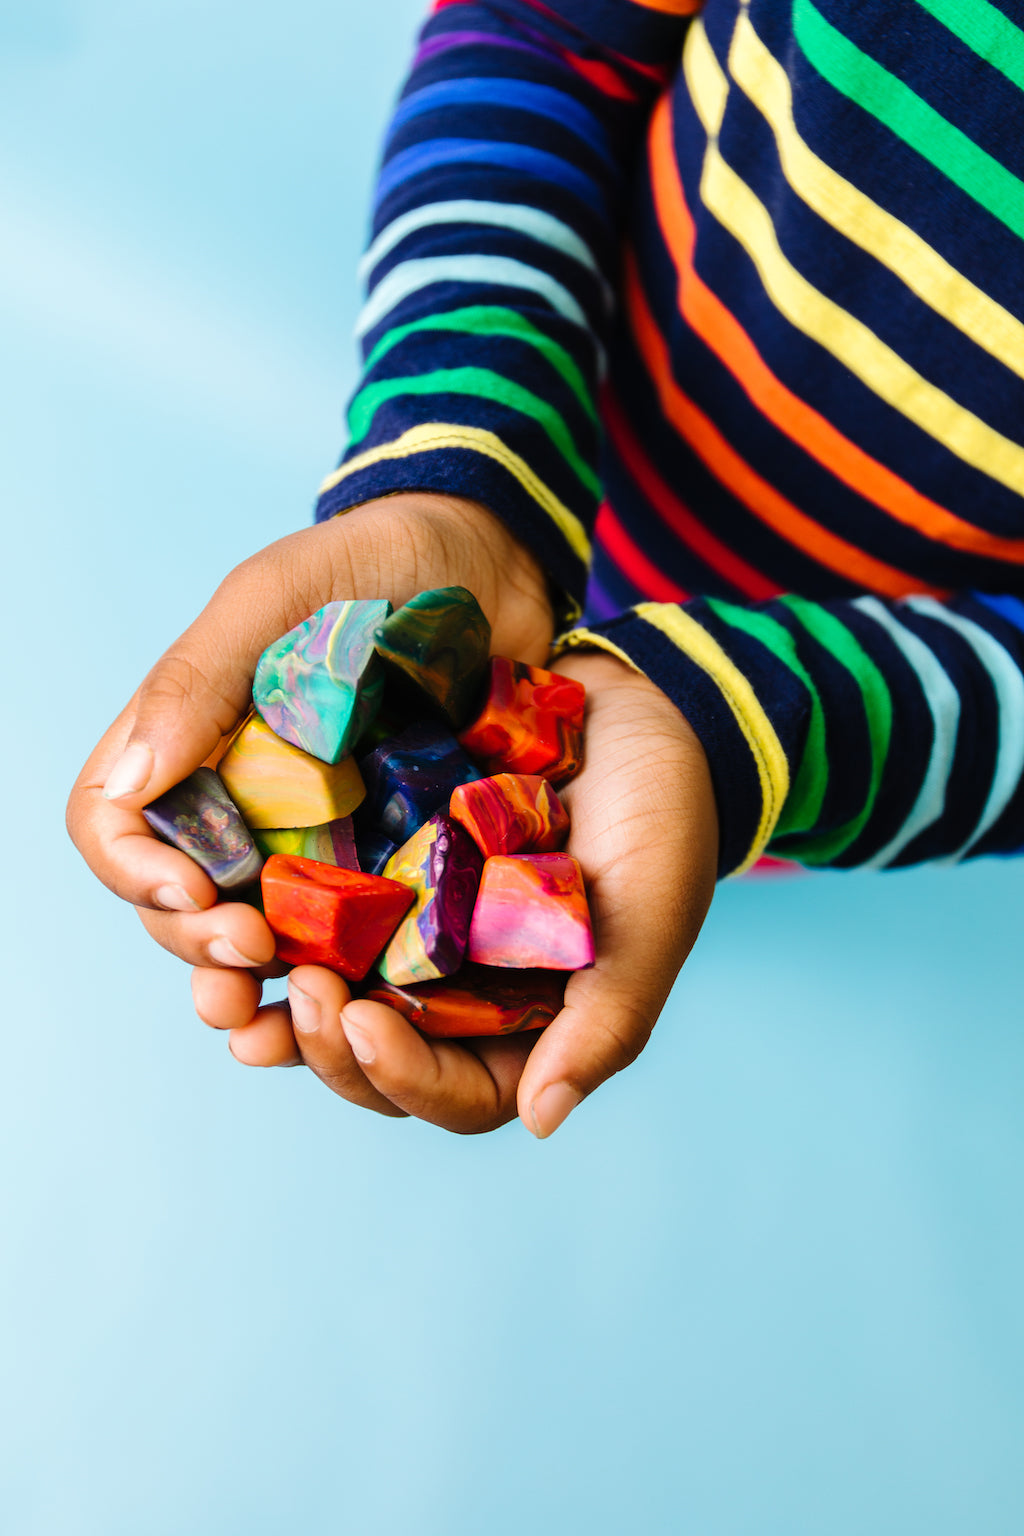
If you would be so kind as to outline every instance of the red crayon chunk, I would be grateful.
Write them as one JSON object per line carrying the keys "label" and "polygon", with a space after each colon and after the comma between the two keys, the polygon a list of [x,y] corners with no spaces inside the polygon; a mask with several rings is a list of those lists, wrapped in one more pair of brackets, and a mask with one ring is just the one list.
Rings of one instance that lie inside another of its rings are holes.
{"label": "red crayon chunk", "polygon": [[505,773],[458,786],[452,795],[448,814],[464,826],[485,856],[554,851],[561,845],[569,828],[569,818],[554,788],[539,775]]}
{"label": "red crayon chunk", "polygon": [[594,964],[594,946],[581,869],[577,861],[565,852],[494,857],[486,859],[471,923],[466,954],[471,962],[510,968],[538,968],[576,971]]}
{"label": "red crayon chunk", "polygon": [[552,970],[513,970],[466,964],[456,975],[440,980],[399,986],[377,981],[364,996],[394,1008],[423,1033],[434,1038],[464,1038],[498,1035],[543,1028],[561,1011],[566,977]]}
{"label": "red crayon chunk", "polygon": [[458,736],[462,746],[486,773],[495,774],[505,771],[540,775],[556,784],[572,778],[579,770],[582,760],[585,687],[571,678],[496,656],[491,659],[486,702],[476,719]]}
{"label": "red crayon chunk", "polygon": [[300,856],[272,855],[263,867],[261,882],[265,916],[275,936],[277,957],[288,964],[318,964],[328,967],[350,981],[363,979],[415,898],[414,891],[394,880],[345,869]]}

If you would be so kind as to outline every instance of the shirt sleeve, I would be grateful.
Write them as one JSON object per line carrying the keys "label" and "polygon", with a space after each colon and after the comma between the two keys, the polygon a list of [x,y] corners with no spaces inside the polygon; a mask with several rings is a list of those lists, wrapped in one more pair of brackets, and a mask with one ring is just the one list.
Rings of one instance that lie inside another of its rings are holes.
{"label": "shirt sleeve", "polygon": [[622,217],[640,137],[656,97],[676,62],[693,0],[436,0],[385,140],[364,272],[368,293],[357,327],[365,368],[348,412],[349,441],[340,465],[322,485],[316,516],[321,521],[371,498],[411,489],[456,494],[486,503],[531,548],[549,573],[567,623],[579,615],[590,555],[590,535],[599,495],[597,390],[612,312]]}
{"label": "shirt sleeve", "polygon": [[927,596],[887,602],[873,596],[821,603],[790,595],[762,604],[738,605],[710,598],[676,604],[644,603],[612,620],[565,635],[559,644],[603,647],[645,673],[671,697],[697,732],[709,759],[721,820],[720,876],[742,872],[765,852],[812,866],[888,868],[1024,851],[1024,602],[1015,597],[968,593],[941,602]]}

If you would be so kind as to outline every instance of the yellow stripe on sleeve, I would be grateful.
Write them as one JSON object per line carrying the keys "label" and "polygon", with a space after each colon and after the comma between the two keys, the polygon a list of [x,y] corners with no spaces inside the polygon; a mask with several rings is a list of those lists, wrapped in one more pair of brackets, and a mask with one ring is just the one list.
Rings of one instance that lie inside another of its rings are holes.
{"label": "yellow stripe on sleeve", "polygon": [[640,603],[634,610],[638,616],[660,631],[705,672],[719,688],[753,756],[762,792],[762,811],[753,841],[743,861],[731,874],[742,874],[761,856],[772,836],[789,793],[790,781],[787,758],[777,735],[750,683],[714,638],[695,620],[680,608],[672,604]]}
{"label": "yellow stripe on sleeve", "polygon": [[465,449],[479,453],[499,464],[511,474],[550,518],[578,558],[588,565],[590,556],[590,541],[582,522],[550,489],[524,460],[510,449],[496,434],[484,429],[466,425],[439,423],[423,423],[409,429],[392,442],[377,445],[345,463],[327,477],[320,489],[321,496],[353,474],[387,460],[400,459],[421,453],[449,449]]}
{"label": "yellow stripe on sleeve", "polygon": [[698,18],[689,29],[683,62],[691,95],[708,137],[700,191],[706,207],[746,250],[757,269],[765,290],[779,312],[796,328],[825,349],[879,397],[967,463],[1018,495],[1024,495],[1024,447],[995,430],[923,377],[864,324],[813,286],[792,264],[782,251],[769,211],[721,155],[717,139],[728,94],[729,86]]}
{"label": "yellow stripe on sleeve", "polygon": [[729,55],[729,68],[733,77],[766,120],[774,133],[782,167],[789,185],[815,213],[900,278],[911,291],[1015,374],[1024,379],[1024,324],[954,268],[921,237],[828,166],[803,140],[794,122],[791,83],[784,69],[757,35],[744,2],[744,8],[738,18]]}
{"label": "yellow stripe on sleeve", "polygon": [[553,643],[551,653],[551,659],[556,660],[570,649],[597,649],[612,655],[628,666],[632,671],[645,675],[637,663],[622,649],[604,635],[594,633],[584,626],[580,626],[557,637]]}

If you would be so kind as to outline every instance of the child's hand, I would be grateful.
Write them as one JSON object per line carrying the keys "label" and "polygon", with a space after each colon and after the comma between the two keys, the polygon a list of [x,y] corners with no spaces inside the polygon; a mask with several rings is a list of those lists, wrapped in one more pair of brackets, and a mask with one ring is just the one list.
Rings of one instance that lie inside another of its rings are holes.
{"label": "child's hand", "polygon": [[704,752],[685,720],[655,685],[609,655],[577,652],[560,657],[556,670],[580,679],[589,691],[584,770],[561,793],[573,819],[568,848],[582,864],[595,926],[597,965],[570,978],[563,1010],[543,1033],[457,1043],[426,1040],[394,1011],[379,1003],[350,1000],[345,982],[321,968],[301,967],[291,973],[288,1005],[271,1005],[257,1012],[258,984],[251,979],[246,1012],[237,994],[227,1003],[224,973],[204,968],[194,973],[193,990],[199,1015],[215,1027],[232,1028],[231,1050],[244,1063],[267,1066],[305,1063],[339,1096],[386,1114],[411,1114],[459,1133],[491,1130],[519,1114],[528,1128],[542,1137],[553,1132],[579,1100],[639,1055],[704,920],[716,879],[718,826],[715,801]]}
{"label": "child's hand", "polygon": [[251,1019],[258,985],[245,968],[267,966],[274,956],[274,939],[262,915],[242,902],[217,902],[217,889],[194,861],[152,835],[140,808],[188,775],[207,758],[248,709],[256,661],[267,645],[331,599],[389,597],[396,606],[423,589],[460,583],[474,593],[491,622],[495,651],[542,663],[551,643],[553,620],[544,577],[535,560],[491,513],[474,503],[412,493],[367,504],[331,522],[290,535],[250,558],[230,573],[197,619],[156,665],[90,757],[71,794],[67,813],[70,834],[97,876],[117,894],[136,905],[151,936],[191,965],[227,967],[221,974],[222,1002],[229,1012]]}

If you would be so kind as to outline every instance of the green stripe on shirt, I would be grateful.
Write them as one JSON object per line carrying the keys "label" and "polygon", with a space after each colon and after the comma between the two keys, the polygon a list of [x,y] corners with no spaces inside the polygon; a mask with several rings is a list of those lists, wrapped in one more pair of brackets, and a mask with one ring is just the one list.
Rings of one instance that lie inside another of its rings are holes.
{"label": "green stripe on shirt", "polygon": [[585,487],[594,495],[599,495],[601,483],[598,475],[581,455],[561,414],[550,404],[522,386],[491,370],[475,367],[432,370],[428,373],[371,382],[356,394],[349,408],[350,447],[358,444],[369,432],[375,412],[386,401],[400,396],[458,394],[478,397],[509,407],[535,420]]}
{"label": "green stripe on shirt", "polygon": [[811,65],[839,92],[863,108],[1020,237],[1024,239],[1024,183],[921,98],[913,90],[860,49],[827,21],[809,0],[793,0],[794,36]]}
{"label": "green stripe on shirt", "polygon": [[366,374],[394,347],[410,336],[433,330],[493,337],[499,336],[522,341],[540,352],[568,386],[586,413],[596,423],[599,416],[580,369],[565,348],[538,328],[524,315],[503,306],[474,305],[426,316],[388,330],[374,346],[364,365]]}
{"label": "green stripe on shirt", "polygon": [[916,0],[919,5],[962,41],[967,47],[1020,88],[1024,90],[1024,34],[1000,11],[986,0],[927,0]]}
{"label": "green stripe on shirt", "polygon": [[719,619],[758,640],[804,684],[810,697],[810,716],[804,748],[799,766],[774,833],[775,838],[791,833],[809,831],[817,823],[828,784],[825,718],[819,693],[810,675],[797,656],[794,638],[783,625],[769,615],[742,608],[719,599],[707,598],[707,604]]}
{"label": "green stripe on shirt", "polygon": [[854,842],[866,825],[873,811],[887,760],[892,731],[893,711],[892,698],[883,674],[850,630],[828,610],[804,598],[790,595],[780,598],[811,636],[851,674],[860,692],[866,718],[871,760],[870,778],[865,802],[860,812],[842,827],[818,837],[799,839],[799,859],[807,864],[825,864],[834,860]]}

